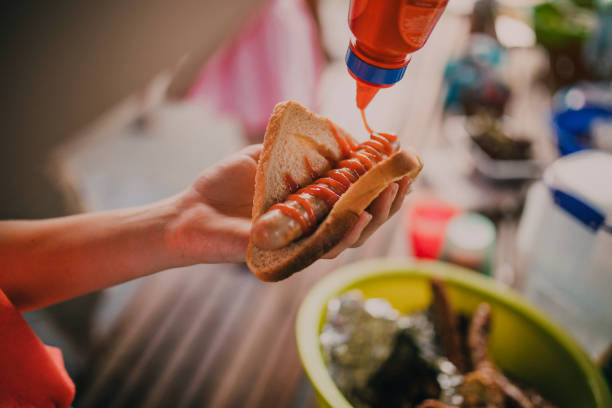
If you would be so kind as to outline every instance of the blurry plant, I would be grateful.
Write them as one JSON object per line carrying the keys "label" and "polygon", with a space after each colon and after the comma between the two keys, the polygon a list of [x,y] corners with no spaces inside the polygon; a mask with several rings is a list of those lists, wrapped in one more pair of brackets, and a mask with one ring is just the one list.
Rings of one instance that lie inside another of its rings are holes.
{"label": "blurry plant", "polygon": [[534,7],[534,26],[538,43],[542,45],[549,50],[562,50],[571,47],[580,46],[586,40],[594,25],[593,13],[585,8],[579,7],[568,1],[564,0],[544,3],[538,5]]}
{"label": "blurry plant", "polygon": [[[584,45],[596,26],[596,20],[593,10],[580,6],[569,0],[557,0],[536,5],[533,10],[534,28],[537,42],[548,51],[551,75],[548,79],[553,89],[557,89],[563,86],[574,83],[581,79],[588,79],[590,75],[584,61],[583,54]],[[591,3],[583,1],[579,4]]]}

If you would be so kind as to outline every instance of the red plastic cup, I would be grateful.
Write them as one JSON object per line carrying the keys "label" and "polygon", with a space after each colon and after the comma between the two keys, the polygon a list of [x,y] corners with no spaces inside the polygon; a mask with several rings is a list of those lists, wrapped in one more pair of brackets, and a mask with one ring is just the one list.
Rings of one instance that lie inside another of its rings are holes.
{"label": "red plastic cup", "polygon": [[406,208],[404,215],[404,226],[406,233],[407,241],[414,256],[418,258],[427,259],[439,259],[444,242],[446,229],[449,221],[461,211],[457,208],[437,199],[426,199],[418,202],[412,206]]}

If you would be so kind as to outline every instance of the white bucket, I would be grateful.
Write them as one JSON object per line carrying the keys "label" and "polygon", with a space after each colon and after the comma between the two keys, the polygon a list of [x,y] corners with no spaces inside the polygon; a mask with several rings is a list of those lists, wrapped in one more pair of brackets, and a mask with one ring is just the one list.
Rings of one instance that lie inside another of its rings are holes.
{"label": "white bucket", "polygon": [[524,293],[529,299],[543,308],[578,339],[591,355],[595,356],[604,351],[612,341],[612,154],[594,151],[583,151],[559,159],[546,170],[543,180],[533,185],[528,193],[524,212],[518,230],[517,245],[524,275]]}

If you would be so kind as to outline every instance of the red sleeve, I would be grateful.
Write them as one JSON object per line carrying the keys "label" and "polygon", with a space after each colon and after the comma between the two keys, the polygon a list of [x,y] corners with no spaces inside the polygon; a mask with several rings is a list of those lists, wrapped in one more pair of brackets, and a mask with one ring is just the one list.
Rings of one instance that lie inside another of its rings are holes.
{"label": "red sleeve", "polygon": [[64,367],[61,351],[54,347],[45,346],[33,332],[20,314],[0,289],[0,407],[69,407],[74,397],[75,387]]}

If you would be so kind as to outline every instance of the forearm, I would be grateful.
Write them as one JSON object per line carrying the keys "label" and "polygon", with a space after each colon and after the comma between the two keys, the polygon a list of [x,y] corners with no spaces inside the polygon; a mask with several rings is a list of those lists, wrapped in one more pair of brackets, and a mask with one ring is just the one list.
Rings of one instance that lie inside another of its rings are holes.
{"label": "forearm", "polygon": [[178,211],[174,200],[168,200],[147,206],[38,221],[0,221],[0,287],[19,310],[30,310],[48,305],[168,268],[181,265],[181,259],[170,252],[167,245],[167,227],[177,215]]}

